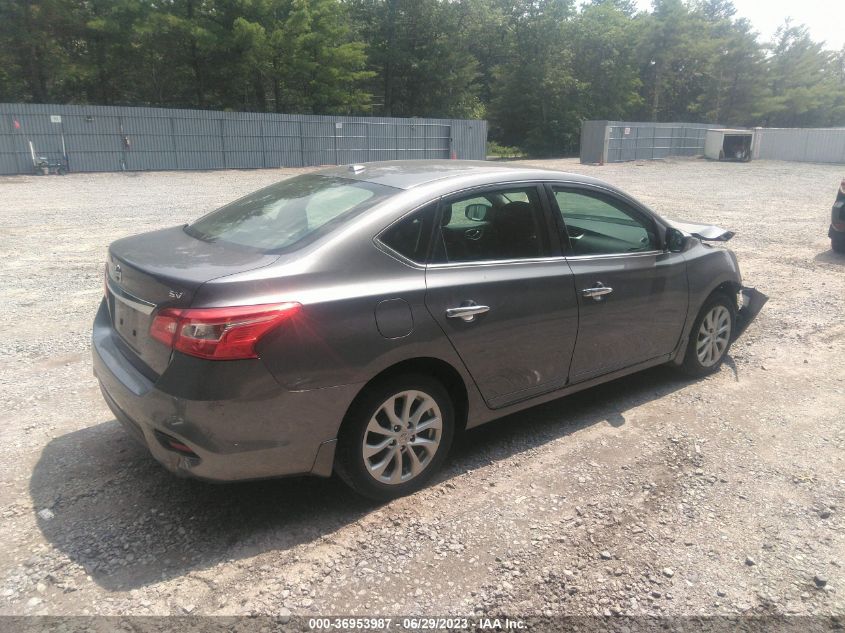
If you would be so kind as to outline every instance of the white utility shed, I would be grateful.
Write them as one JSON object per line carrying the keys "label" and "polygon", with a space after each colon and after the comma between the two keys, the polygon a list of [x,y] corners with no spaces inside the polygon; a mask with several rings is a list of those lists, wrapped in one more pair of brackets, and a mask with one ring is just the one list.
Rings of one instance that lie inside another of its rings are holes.
{"label": "white utility shed", "polygon": [[738,129],[710,129],[706,131],[705,139],[704,154],[706,158],[717,160],[736,161],[750,161],[752,156],[752,150],[754,134],[754,130]]}

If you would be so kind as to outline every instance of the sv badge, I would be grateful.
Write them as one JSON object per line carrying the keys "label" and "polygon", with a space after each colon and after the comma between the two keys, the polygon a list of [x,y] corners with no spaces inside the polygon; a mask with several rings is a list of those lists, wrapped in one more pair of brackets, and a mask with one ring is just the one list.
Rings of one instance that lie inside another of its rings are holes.
{"label": "sv badge", "polygon": [[170,289],[168,294],[169,298],[174,299],[179,299],[183,296],[184,292],[185,291],[180,291],[178,292],[174,290]]}

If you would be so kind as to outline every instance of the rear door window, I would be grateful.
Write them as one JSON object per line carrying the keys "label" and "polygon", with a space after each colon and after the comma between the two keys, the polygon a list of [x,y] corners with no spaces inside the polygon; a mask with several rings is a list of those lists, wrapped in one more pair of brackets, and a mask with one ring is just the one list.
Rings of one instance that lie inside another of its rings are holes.
{"label": "rear door window", "polygon": [[332,230],[342,223],[393,196],[401,190],[374,183],[311,174],[291,178],[262,189],[208,214],[184,228],[190,235],[205,241],[230,243],[266,251],[281,251],[298,247]]}

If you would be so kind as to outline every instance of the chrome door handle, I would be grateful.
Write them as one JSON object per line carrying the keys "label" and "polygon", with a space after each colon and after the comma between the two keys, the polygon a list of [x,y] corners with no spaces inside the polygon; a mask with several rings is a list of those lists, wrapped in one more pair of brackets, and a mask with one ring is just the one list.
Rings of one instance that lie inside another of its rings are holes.
{"label": "chrome door handle", "polygon": [[490,310],[489,306],[479,305],[473,303],[469,305],[463,305],[459,307],[449,308],[446,311],[447,318],[459,318],[466,322],[471,322],[475,320],[476,315],[482,314],[487,312]]}
{"label": "chrome door handle", "polygon": [[603,296],[609,294],[613,292],[613,288],[604,286],[600,281],[596,287],[583,289],[581,294],[585,297],[591,297],[597,301],[601,301]]}

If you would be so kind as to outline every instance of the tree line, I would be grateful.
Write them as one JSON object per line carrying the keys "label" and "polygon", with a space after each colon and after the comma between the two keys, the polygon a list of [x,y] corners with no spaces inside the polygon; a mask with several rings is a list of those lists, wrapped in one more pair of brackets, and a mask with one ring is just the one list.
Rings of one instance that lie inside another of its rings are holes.
{"label": "tree line", "polygon": [[654,0],[651,11],[638,11],[634,0],[427,0],[0,0],[0,101],[182,107],[269,112],[465,118],[488,118],[491,139],[538,155],[557,154],[576,148],[582,119],[718,122],[726,125],[811,126],[845,126],[845,48],[833,52],[811,38],[806,28],[786,22],[769,41],[762,41],[747,20],[738,17],[730,0]]}

